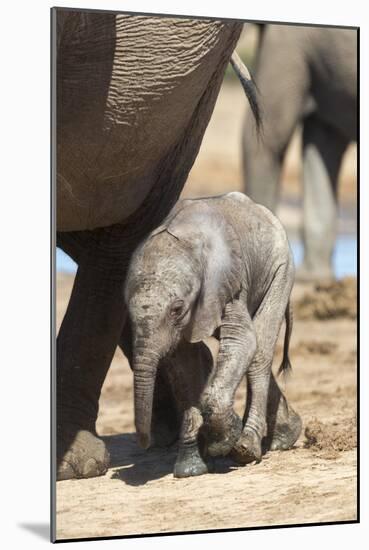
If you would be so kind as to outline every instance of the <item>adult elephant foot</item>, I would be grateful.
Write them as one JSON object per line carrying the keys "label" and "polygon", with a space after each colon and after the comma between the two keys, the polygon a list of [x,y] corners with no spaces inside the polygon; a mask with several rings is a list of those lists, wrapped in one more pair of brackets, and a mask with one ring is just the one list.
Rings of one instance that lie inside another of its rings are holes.
{"label": "adult elephant foot", "polygon": [[65,430],[64,441],[58,445],[59,457],[58,456],[57,480],[62,480],[95,477],[105,474],[109,466],[110,460],[109,454],[103,441],[89,431],[85,430],[76,430],[76,428],[71,427]]}
{"label": "adult elephant foot", "polygon": [[56,388],[57,460],[57,479],[66,479],[97,476],[105,473],[109,463],[109,456],[104,444],[96,435],[95,425],[98,414],[98,406],[102,386],[123,329],[125,317],[125,309],[122,289],[126,270],[121,251],[121,238],[112,236],[103,230],[98,230],[86,235],[78,260],[79,264],[67,310],[59,331],[57,345]]}
{"label": "adult elephant foot", "polygon": [[287,450],[293,447],[300,435],[302,430],[302,422],[300,417],[288,403],[278,386],[272,374],[269,388],[267,412],[267,435],[263,441],[263,451],[272,450]]}

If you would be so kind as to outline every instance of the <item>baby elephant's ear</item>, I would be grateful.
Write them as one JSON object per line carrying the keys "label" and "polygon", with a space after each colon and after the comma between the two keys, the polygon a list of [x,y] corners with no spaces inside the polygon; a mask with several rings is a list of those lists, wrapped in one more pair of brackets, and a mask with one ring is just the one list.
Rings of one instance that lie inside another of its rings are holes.
{"label": "baby elephant's ear", "polygon": [[196,342],[212,336],[214,332],[220,325],[226,304],[237,297],[241,289],[242,266],[241,255],[241,248],[239,239],[230,223],[218,212],[213,212],[205,222],[198,225],[198,235],[203,244],[201,252],[202,280],[200,293],[186,335],[189,341]]}
{"label": "baby elephant's ear", "polygon": [[165,231],[168,231],[169,226],[171,225],[174,219],[182,208],[182,206],[181,202],[180,202],[175,205],[167,216],[158,227],[157,227],[149,233],[148,238],[149,239]]}

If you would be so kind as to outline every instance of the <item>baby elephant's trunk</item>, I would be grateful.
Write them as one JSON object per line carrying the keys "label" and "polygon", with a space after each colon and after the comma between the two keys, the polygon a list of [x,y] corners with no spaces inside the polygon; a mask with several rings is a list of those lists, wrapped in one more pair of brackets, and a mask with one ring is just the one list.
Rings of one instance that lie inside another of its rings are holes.
{"label": "baby elephant's trunk", "polygon": [[285,333],[283,353],[283,357],[282,362],[279,368],[278,373],[279,374],[283,373],[288,374],[292,369],[288,353],[289,351],[289,347],[290,339],[292,331],[293,323],[293,317],[292,306],[289,300],[286,308],[285,313],[286,328]]}
{"label": "baby elephant's trunk", "polygon": [[156,374],[159,360],[159,355],[153,351],[145,348],[136,351],[134,355],[133,365],[134,377],[134,395],[135,417],[135,424],[140,446],[146,449],[150,446],[151,434],[151,429],[152,411],[154,391]]}

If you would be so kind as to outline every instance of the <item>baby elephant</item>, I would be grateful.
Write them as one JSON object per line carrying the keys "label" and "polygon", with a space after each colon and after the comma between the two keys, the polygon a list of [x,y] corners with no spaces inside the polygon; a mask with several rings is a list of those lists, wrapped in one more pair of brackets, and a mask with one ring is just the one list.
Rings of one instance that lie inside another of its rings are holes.
{"label": "baby elephant", "polygon": [[[221,196],[180,201],[160,226],[150,234],[134,253],[127,276],[125,296],[129,312],[133,337],[133,354],[135,422],[140,444],[146,449],[150,444],[153,398],[156,374],[159,367],[171,386],[182,420],[179,448],[174,475],[180,477],[205,473],[204,448],[198,449],[201,441],[211,456],[225,455],[232,451],[232,457],[242,464],[261,460],[263,436],[267,436],[270,449],[288,449],[296,442],[301,430],[301,421],[282,395],[271,372],[274,351],[282,320],[286,317],[286,331],[282,370],[290,367],[288,352],[291,324],[289,300],[294,278],[293,262],[286,234],[278,219],[266,208],[255,203],[241,193],[235,192]],[[235,391],[246,374],[248,387],[248,399],[243,423],[233,409]],[[219,340],[219,350],[214,366],[211,353],[203,341],[212,336]]]}

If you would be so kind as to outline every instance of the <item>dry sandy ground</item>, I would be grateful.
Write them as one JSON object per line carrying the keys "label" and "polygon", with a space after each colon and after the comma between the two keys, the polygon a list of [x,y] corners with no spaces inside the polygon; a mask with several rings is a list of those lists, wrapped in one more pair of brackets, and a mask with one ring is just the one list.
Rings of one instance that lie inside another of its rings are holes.
{"label": "dry sandy ground", "polygon": [[[304,434],[290,452],[269,452],[260,464],[237,468],[229,459],[217,459],[214,473],[197,478],[181,480],[173,478],[172,472],[176,449],[143,451],[136,446],[133,423],[132,376],[128,365],[121,352],[117,351],[103,388],[97,425],[99,434],[104,435],[112,457],[112,465],[105,477],[57,482],[57,538],[62,539],[160,532],[166,532],[351,520],[357,518],[356,501],[356,448],[340,452],[339,448],[351,448],[356,412],[356,321],[347,317],[321,321],[313,319],[296,320],[292,340],[291,357],[294,371],[285,388],[289,400],[302,417],[305,427],[315,419],[328,428],[328,435],[332,430],[339,447],[333,448],[328,437],[320,440],[320,447],[304,448]],[[57,320],[59,326],[67,304],[73,277],[59,274],[57,284]],[[240,412],[244,402],[244,389],[240,388],[235,408]],[[295,302],[305,292],[307,287],[296,286],[294,293]],[[275,365],[279,364],[281,344],[279,344]],[[340,447],[342,441],[351,443]]]}

